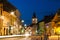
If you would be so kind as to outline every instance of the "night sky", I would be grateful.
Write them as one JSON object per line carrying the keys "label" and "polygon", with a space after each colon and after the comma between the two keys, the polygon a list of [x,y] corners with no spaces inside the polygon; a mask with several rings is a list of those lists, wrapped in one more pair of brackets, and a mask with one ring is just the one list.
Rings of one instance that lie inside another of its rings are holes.
{"label": "night sky", "polygon": [[60,7],[60,0],[7,0],[13,5],[20,11],[21,15],[21,17],[20,15],[21,19],[25,20],[26,25],[27,24],[31,24],[32,16],[34,12],[35,12],[39,22],[41,20],[43,19],[45,15],[50,15],[51,13],[55,13]]}

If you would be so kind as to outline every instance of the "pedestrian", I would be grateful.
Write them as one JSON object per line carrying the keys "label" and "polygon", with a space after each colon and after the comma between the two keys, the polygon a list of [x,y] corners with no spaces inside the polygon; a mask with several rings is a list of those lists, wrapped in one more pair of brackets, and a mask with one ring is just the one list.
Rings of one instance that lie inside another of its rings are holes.
{"label": "pedestrian", "polygon": [[41,39],[42,40],[42,36]]}
{"label": "pedestrian", "polygon": [[45,35],[44,40],[48,40],[49,35]]}
{"label": "pedestrian", "polygon": [[48,40],[49,35],[47,33],[46,38],[46,40]]}

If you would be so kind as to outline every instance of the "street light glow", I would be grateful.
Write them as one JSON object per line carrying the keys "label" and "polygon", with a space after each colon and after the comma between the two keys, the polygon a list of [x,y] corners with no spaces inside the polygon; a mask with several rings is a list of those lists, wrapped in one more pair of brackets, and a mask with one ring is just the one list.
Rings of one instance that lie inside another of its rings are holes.
{"label": "street light glow", "polygon": [[24,30],[22,30],[22,33],[24,33]]}
{"label": "street light glow", "polygon": [[25,23],[24,26],[27,26]]}
{"label": "street light glow", "polygon": [[25,20],[20,21],[23,23],[24,21]]}

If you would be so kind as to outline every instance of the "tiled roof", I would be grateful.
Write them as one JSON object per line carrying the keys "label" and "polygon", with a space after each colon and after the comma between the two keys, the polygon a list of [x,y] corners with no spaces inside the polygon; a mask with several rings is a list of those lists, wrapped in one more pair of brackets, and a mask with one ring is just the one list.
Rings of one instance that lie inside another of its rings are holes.
{"label": "tiled roof", "polygon": [[36,18],[36,13],[34,11],[32,18]]}

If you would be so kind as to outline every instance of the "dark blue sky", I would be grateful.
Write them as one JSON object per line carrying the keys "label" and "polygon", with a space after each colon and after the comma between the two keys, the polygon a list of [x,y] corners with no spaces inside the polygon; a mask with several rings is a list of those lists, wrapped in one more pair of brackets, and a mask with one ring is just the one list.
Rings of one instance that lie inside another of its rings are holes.
{"label": "dark blue sky", "polygon": [[34,11],[35,13],[36,11],[36,15],[38,19],[39,20],[44,19],[42,18],[46,15],[48,15],[57,11],[58,8],[60,8],[60,0],[7,0],[12,4],[20,11],[21,15],[21,19],[25,20],[26,25],[27,24],[30,24],[31,22],[32,16]]}

